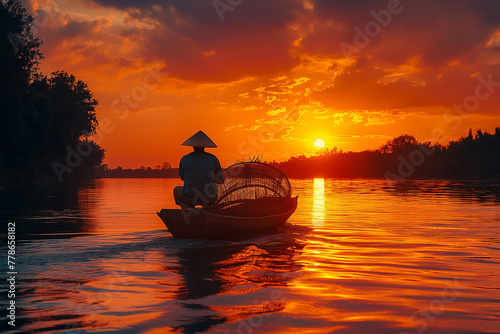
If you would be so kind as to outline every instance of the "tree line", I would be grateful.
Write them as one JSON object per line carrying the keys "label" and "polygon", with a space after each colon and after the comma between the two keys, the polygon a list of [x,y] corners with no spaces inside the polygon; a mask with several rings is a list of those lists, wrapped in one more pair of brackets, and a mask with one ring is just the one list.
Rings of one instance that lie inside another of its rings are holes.
{"label": "tree line", "polygon": [[316,155],[308,158],[304,155],[293,157],[286,161],[272,164],[283,172],[289,177],[301,178],[320,177],[351,178],[384,178],[393,180],[420,179],[500,179],[500,129],[498,126],[492,134],[478,130],[474,134],[470,128],[468,135],[446,145],[434,144],[427,142],[419,142],[414,136],[405,134],[388,141],[378,149],[359,152],[344,152],[336,148],[322,150]]}
{"label": "tree line", "polygon": [[2,76],[0,83],[0,157],[0,185],[12,185],[43,181],[57,181],[93,178],[96,167],[103,161],[105,151],[90,138],[96,131],[98,124],[95,109],[98,103],[85,83],[64,71],[55,71],[48,77],[39,72],[39,65],[43,55],[40,49],[43,43],[41,39],[33,34],[32,29],[34,18],[23,6],[20,0],[5,0],[0,2],[0,69]]}
{"label": "tree line", "polygon": [[111,168],[106,164],[101,165],[97,168],[96,177],[101,178],[178,178],[178,168],[172,168],[169,162],[165,162],[160,165],[155,166],[154,168],[150,167],[141,166],[140,168],[132,169],[125,169],[120,166],[116,168]]}
{"label": "tree line", "polygon": [[[392,180],[423,179],[500,179],[500,128],[496,127],[494,134],[477,130],[474,134],[470,128],[468,135],[446,145],[434,144],[430,142],[420,142],[412,135],[406,134],[393,138],[377,149],[358,152],[345,152],[338,148],[328,149],[323,149],[313,156],[309,157],[302,155],[293,157],[283,162],[267,162],[281,170],[290,178],[309,178],[320,177],[343,178],[383,178]],[[168,161],[155,167],[142,167],[134,169],[125,169],[121,167],[111,169],[105,164],[98,168],[96,175],[101,178],[178,178],[178,168],[173,168]],[[262,161],[262,156],[255,156],[247,161]]]}

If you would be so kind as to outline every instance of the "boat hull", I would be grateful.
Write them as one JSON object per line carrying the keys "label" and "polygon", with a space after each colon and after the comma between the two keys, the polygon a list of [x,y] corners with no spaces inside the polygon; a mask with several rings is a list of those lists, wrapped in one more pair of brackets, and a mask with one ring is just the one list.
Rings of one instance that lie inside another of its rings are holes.
{"label": "boat hull", "polygon": [[231,240],[244,238],[248,236],[271,231],[276,229],[283,225],[294,212],[297,205],[297,197],[289,198],[292,202],[287,211],[275,214],[264,216],[243,217],[220,214],[206,211],[202,209],[163,209],[157,213],[173,236],[178,238],[201,239]]}

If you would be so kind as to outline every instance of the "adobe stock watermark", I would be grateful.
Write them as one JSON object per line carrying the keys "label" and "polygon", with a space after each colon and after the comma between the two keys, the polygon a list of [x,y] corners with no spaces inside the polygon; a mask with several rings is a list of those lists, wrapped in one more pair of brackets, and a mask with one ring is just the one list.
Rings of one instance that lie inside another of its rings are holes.
{"label": "adobe stock watermark", "polygon": [[342,41],[339,46],[346,59],[354,54],[358,54],[371,43],[372,39],[376,38],[381,34],[383,30],[389,26],[394,16],[400,14],[404,8],[400,0],[389,0],[385,9],[377,11],[371,10],[370,14],[374,19],[366,23],[363,30],[357,26],[354,29],[355,35],[353,39],[353,45]]}
{"label": "adobe stock watermark", "polygon": [[[481,75],[477,78],[479,82],[474,91],[474,93],[465,97],[461,104],[454,104],[453,107],[446,110],[443,115],[443,121],[449,125],[452,130],[456,130],[463,124],[463,119],[469,117],[471,113],[478,110],[482,101],[485,101],[493,95],[496,91],[497,87],[500,87],[500,81],[493,81],[493,73],[489,73],[486,78]],[[415,172],[417,167],[423,165],[427,158],[435,152],[435,148],[430,148],[425,145],[419,145],[418,149],[413,150],[406,159],[402,154],[398,156],[399,163],[397,171],[398,175],[388,170],[384,174],[385,180],[404,180],[410,177]],[[432,139],[437,143],[446,141],[449,138],[442,128],[435,128],[432,133]]]}
{"label": "adobe stock watermark", "polygon": [[[54,9],[58,9],[62,6],[67,4],[72,0],[56,0],[49,3],[52,7],[50,12],[43,10],[38,10],[37,13],[38,15],[35,16],[30,28],[30,26],[25,26],[25,31],[30,29],[34,36],[38,33],[39,29],[47,25],[52,17],[54,17],[58,12]],[[12,33],[7,34],[7,38],[11,44],[16,54],[19,52],[19,46],[26,43],[27,41],[24,37],[16,33]]]}
{"label": "adobe stock watermark", "polygon": [[[123,121],[129,116],[130,111],[138,108],[140,102],[145,101],[150,92],[156,89],[162,82],[164,78],[170,74],[167,72],[163,72],[160,65],[148,70],[143,77],[140,84],[136,85],[127,94],[122,93],[120,97],[114,100],[110,106],[112,111],[120,113],[119,120]],[[83,140],[78,142],[75,148],[67,145],[65,149],[67,153],[64,162],[53,161],[51,165],[60,183],[64,181],[64,174],[71,173],[83,162],[85,157],[89,156],[92,152],[93,146],[89,140]],[[116,129],[116,125],[112,118],[108,117],[104,117],[96,129],[96,133],[92,136],[94,142],[99,145],[103,142],[105,134],[110,134]],[[89,133],[83,135],[87,138],[91,137]]]}
{"label": "adobe stock watermark", "polygon": [[18,293],[18,289],[15,282],[20,280],[17,277],[18,274],[16,264],[18,255],[16,255],[16,222],[7,222],[7,271],[6,273],[8,278],[6,279],[8,288],[6,290],[8,299],[5,303],[9,306],[6,308],[7,312],[7,324],[13,327],[16,327],[16,293]]}
{"label": "adobe stock watermark", "polygon": [[224,15],[227,12],[233,12],[236,7],[240,5],[243,1],[244,0],[214,0],[212,4],[221,22],[225,20]]}
{"label": "adobe stock watermark", "polygon": [[[428,327],[430,323],[435,321],[438,315],[442,314],[445,310],[447,305],[454,302],[461,293],[466,287],[458,284],[456,278],[453,282],[446,280],[446,287],[440,292],[440,297],[432,300],[426,308],[421,308],[410,316],[409,321],[410,325],[417,328],[416,333],[422,334]],[[409,331],[403,331],[399,334],[411,334]]]}

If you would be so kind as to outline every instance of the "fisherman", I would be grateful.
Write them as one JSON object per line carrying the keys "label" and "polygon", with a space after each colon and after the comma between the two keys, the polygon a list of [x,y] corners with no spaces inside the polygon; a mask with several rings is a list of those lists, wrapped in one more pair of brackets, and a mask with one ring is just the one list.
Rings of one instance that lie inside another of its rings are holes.
{"label": "fisherman", "polygon": [[183,143],[184,146],[192,146],[194,151],[184,156],[180,161],[178,174],[184,182],[184,186],[178,186],[174,188],[174,195],[175,203],[183,208],[192,208],[198,205],[205,207],[214,204],[218,196],[216,184],[224,184],[224,176],[219,161],[216,156],[204,151],[205,147],[212,148],[217,148],[216,144],[202,131],[199,131]]}

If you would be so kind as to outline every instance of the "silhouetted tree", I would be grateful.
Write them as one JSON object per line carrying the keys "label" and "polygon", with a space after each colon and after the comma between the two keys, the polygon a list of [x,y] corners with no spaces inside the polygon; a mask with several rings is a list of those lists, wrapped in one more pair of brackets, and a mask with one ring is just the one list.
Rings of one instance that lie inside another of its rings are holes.
{"label": "silhouetted tree", "polygon": [[0,80],[0,184],[20,183],[42,179],[54,179],[55,175],[50,165],[55,161],[64,161],[70,146],[74,151],[78,145],[88,148],[78,165],[64,170],[74,172],[73,176],[90,177],[93,171],[104,159],[104,150],[88,138],[95,133],[97,122],[95,108],[97,104],[86,84],[64,71],[55,71],[49,78],[37,73],[39,63],[43,56],[40,50],[42,43],[41,39],[32,33],[33,18],[19,0],[1,0],[0,5],[0,72],[2,76]]}
{"label": "silhouetted tree", "polygon": [[161,166],[161,169],[164,170],[169,169],[171,168],[171,164],[168,162],[163,162]]}
{"label": "silhouetted tree", "polygon": [[[449,143],[446,147],[438,144],[433,145],[429,142],[420,143],[411,135],[402,135],[389,141],[379,149],[374,151],[352,152],[344,152],[336,150],[321,150],[316,156],[308,157],[303,156],[292,157],[287,161],[279,163],[274,162],[273,165],[282,170],[290,177],[328,177],[351,178],[384,178],[389,171],[393,177],[401,179],[411,178],[467,178],[471,179],[494,178],[500,178],[500,128],[496,128],[494,135],[478,130],[474,136],[470,129],[468,136]],[[399,171],[408,172],[403,175],[398,175]]]}
{"label": "silhouetted tree", "polygon": [[97,119],[95,109],[98,103],[84,82],[63,71],[57,71],[52,73],[50,78],[43,76],[38,76],[32,85],[38,90],[46,94],[51,102],[53,116],[49,141],[58,154],[63,153],[67,145],[75,146],[81,138],[85,139],[96,133]]}
{"label": "silhouetted tree", "polygon": [[0,2],[0,65],[2,69],[2,88],[17,92],[22,91],[17,88],[21,86],[27,89],[27,85],[36,73],[40,61],[43,57],[40,48],[43,42],[40,37],[34,35],[31,29],[34,18],[29,13],[19,0],[4,0]]}
{"label": "silhouetted tree", "polygon": [[31,152],[29,145],[32,139],[28,128],[33,125],[36,120],[25,106],[25,102],[31,80],[36,72],[39,60],[43,57],[39,49],[42,43],[40,38],[33,35],[31,31],[31,24],[34,19],[22,5],[19,0],[0,1],[0,71],[1,75],[0,86],[0,154],[2,158],[0,162],[0,170],[4,173],[3,178],[9,178],[15,171],[22,170],[24,162]]}
{"label": "silhouetted tree", "polygon": [[392,153],[405,148],[405,147],[418,145],[419,143],[413,135],[404,134],[386,142],[379,150],[383,153]]}

